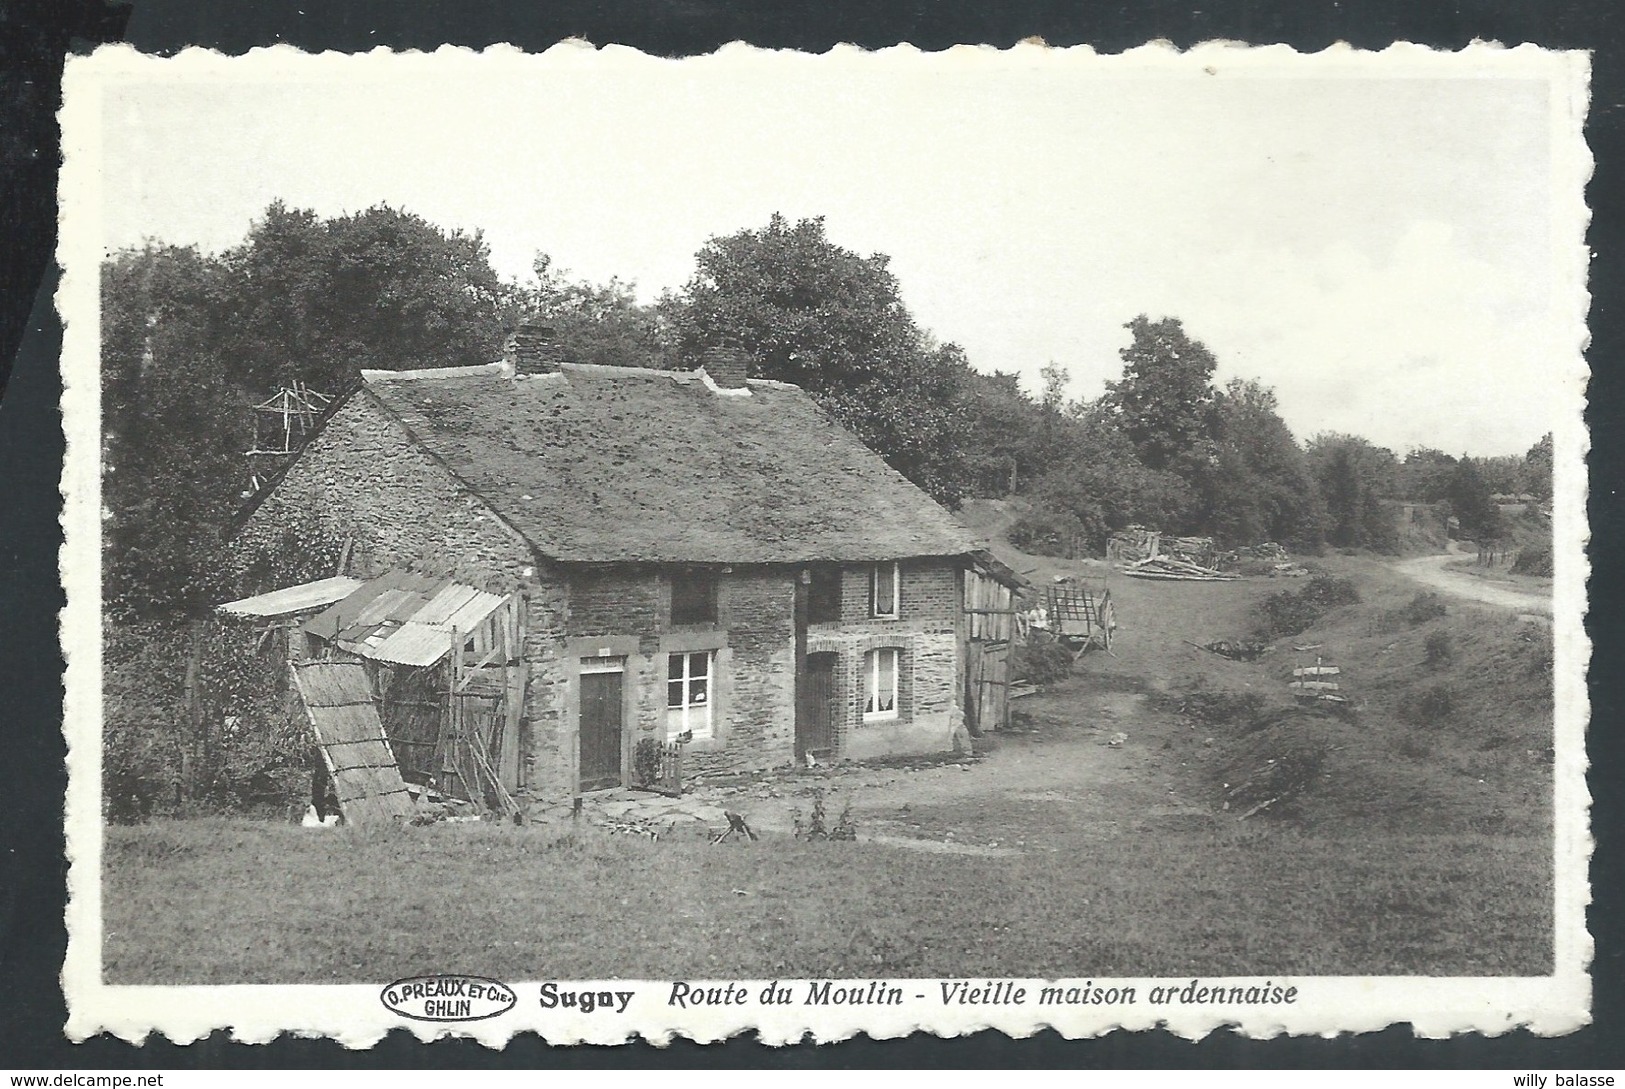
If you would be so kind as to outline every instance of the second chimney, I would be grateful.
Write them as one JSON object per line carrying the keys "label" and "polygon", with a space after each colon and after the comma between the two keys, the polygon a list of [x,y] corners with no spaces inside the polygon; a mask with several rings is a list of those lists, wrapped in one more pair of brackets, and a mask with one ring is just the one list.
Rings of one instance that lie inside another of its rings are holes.
{"label": "second chimney", "polygon": [[515,375],[539,375],[559,373],[561,360],[555,330],[550,326],[537,322],[524,322],[509,336],[505,349],[505,357],[514,367]]}
{"label": "second chimney", "polygon": [[716,386],[723,389],[746,389],[749,355],[742,350],[732,347],[712,347],[705,350],[702,357],[702,365],[707,375]]}

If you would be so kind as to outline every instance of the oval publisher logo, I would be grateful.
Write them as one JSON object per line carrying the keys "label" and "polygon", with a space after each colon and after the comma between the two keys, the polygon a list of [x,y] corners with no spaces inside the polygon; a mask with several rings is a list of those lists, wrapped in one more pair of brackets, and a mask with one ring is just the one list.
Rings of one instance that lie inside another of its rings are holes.
{"label": "oval publisher logo", "polygon": [[385,986],[380,995],[383,1005],[394,1013],[415,1020],[433,1022],[454,1022],[480,1020],[497,1016],[513,1008],[517,1001],[516,993],[506,984],[485,977],[454,975],[434,975],[402,979]]}

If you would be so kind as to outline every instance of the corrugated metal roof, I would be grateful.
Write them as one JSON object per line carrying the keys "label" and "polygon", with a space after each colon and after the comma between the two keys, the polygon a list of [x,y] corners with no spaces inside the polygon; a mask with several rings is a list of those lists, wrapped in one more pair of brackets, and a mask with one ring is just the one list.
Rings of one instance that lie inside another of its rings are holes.
{"label": "corrugated metal roof", "polygon": [[448,653],[453,641],[454,632],[465,636],[503,605],[505,598],[460,586],[454,586],[447,589],[468,592],[459,607],[439,622],[429,622],[425,616],[428,609],[401,624],[364,653],[376,659],[398,664],[420,666],[432,664]]}
{"label": "corrugated metal roof", "polygon": [[437,589],[427,602],[413,614],[412,619],[428,624],[447,624],[452,616],[464,605],[481,592],[473,588],[450,582],[447,582]]}
{"label": "corrugated metal roof", "polygon": [[217,612],[239,617],[269,618],[282,617],[329,606],[347,597],[364,584],[362,580],[346,576],[335,576],[225,603],[216,607]]}
{"label": "corrugated metal roof", "polygon": [[432,665],[451,651],[453,631],[466,635],[488,619],[508,599],[447,580],[437,580],[392,571],[362,586],[351,595],[305,625],[305,631],[368,658],[404,665],[421,666]]}
{"label": "corrugated metal roof", "polygon": [[425,624],[449,630],[469,631],[482,622],[503,602],[503,597],[456,584],[450,584],[410,618],[413,623]]}
{"label": "corrugated metal roof", "polygon": [[423,594],[414,591],[402,589],[388,589],[367,603],[338,636],[341,641],[365,639],[366,635],[378,626],[392,620],[398,621],[414,614],[424,603]]}
{"label": "corrugated metal roof", "polygon": [[382,593],[392,589],[421,590],[443,584],[444,580],[399,569],[393,569],[360,585],[353,592],[305,624],[305,631],[324,640],[333,641],[340,632],[354,625],[359,614]]}

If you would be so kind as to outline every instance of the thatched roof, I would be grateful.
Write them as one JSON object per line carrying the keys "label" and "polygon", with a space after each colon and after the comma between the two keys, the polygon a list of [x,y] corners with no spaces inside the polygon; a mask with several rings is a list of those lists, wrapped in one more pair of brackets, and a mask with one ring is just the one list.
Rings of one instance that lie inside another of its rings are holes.
{"label": "thatched roof", "polygon": [[513,377],[498,367],[467,368],[466,372],[365,372],[364,390],[546,557],[563,562],[673,562],[725,564],[876,560],[967,554],[973,543],[947,512],[831,419],[799,387],[754,379],[744,391],[719,390],[700,373],[564,364],[558,374]]}

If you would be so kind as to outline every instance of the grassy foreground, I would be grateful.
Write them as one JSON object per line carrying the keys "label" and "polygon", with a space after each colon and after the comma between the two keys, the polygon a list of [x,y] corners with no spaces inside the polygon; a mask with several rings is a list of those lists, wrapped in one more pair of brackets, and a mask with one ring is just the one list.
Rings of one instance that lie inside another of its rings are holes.
{"label": "grassy foreground", "polygon": [[782,838],[718,846],[585,835],[559,839],[534,829],[455,827],[368,833],[210,820],[108,828],[105,852],[105,977],[112,983],[370,982],[440,971],[489,975],[500,979],[941,976],[1156,976],[1244,974],[1543,974],[1550,971],[1551,897],[1547,845],[1540,837],[1392,835],[1311,836],[1241,825],[1088,835],[1064,829],[1025,856],[993,857],[919,853],[872,844],[804,843]]}

